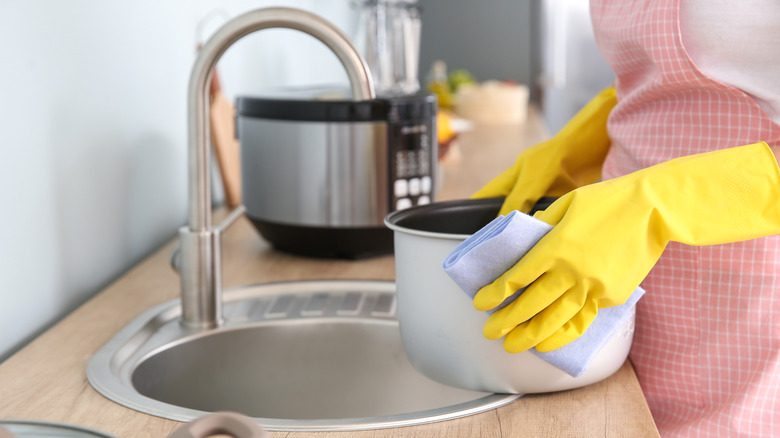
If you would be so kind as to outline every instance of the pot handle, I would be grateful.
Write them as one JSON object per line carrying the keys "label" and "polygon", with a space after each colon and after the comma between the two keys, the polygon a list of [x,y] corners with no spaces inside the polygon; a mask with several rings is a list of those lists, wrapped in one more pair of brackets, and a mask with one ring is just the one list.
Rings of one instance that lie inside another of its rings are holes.
{"label": "pot handle", "polygon": [[227,434],[235,438],[269,438],[270,436],[264,428],[248,417],[243,415],[231,412],[216,412],[204,416],[184,425],[173,432],[168,438],[206,438],[216,434]]}

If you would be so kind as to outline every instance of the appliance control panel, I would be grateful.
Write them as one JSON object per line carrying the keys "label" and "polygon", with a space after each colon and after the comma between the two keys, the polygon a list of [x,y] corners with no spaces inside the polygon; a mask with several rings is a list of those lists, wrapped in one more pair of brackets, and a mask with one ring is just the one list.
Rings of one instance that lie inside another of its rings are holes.
{"label": "appliance control panel", "polygon": [[390,127],[389,139],[390,151],[390,211],[400,210],[414,206],[428,204],[434,201],[435,177],[435,168],[437,164],[436,137],[433,121],[423,123],[396,125]]}

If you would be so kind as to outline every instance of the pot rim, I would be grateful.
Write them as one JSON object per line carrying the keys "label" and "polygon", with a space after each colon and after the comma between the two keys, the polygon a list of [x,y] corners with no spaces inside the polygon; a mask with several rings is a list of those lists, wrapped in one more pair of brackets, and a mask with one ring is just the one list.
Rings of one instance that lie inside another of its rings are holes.
{"label": "pot rim", "polygon": [[389,223],[387,217],[384,222],[386,226],[396,232],[423,237],[440,239],[445,240],[464,240],[471,236],[470,234],[462,234],[440,233],[412,229]]}
{"label": "pot rim", "polygon": [[463,241],[469,237],[474,233],[451,233],[420,230],[399,225],[398,222],[410,217],[422,215],[441,210],[456,210],[464,208],[471,208],[479,206],[494,206],[498,208],[504,200],[503,196],[494,198],[475,198],[438,202],[425,205],[416,206],[405,209],[392,212],[385,217],[384,224],[393,231],[405,234],[437,239]]}

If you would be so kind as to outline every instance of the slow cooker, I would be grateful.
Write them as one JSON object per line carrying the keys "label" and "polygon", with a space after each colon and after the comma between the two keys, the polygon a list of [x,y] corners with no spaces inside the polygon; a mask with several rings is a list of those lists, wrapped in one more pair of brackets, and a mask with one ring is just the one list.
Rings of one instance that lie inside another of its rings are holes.
{"label": "slow cooker", "polygon": [[360,258],[391,253],[393,249],[393,234],[383,224],[384,217],[390,212],[434,202],[436,192],[437,146],[435,124],[437,108],[436,98],[430,94],[418,94],[359,101],[315,98],[311,99],[276,97],[238,97],[236,105],[236,131],[241,147],[243,201],[249,218],[263,237],[279,250],[312,257]]}

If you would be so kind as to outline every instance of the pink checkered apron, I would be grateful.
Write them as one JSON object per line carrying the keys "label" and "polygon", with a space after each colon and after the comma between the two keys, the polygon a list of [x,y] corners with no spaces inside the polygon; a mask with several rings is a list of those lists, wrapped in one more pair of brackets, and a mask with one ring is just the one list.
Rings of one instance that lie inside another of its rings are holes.
{"label": "pink checkered apron", "polygon": [[[637,328],[630,356],[662,436],[757,436],[780,437],[780,235],[740,243],[700,247],[671,243],[642,285],[647,291],[637,310]],[[608,127],[613,144],[604,166],[604,178],[612,178],[681,156],[764,141],[772,146],[780,144],[780,128],[743,92],[708,78],[697,69],[684,49],[679,30],[679,0],[591,1],[591,8],[597,42],[617,75],[618,104],[610,115]]]}

